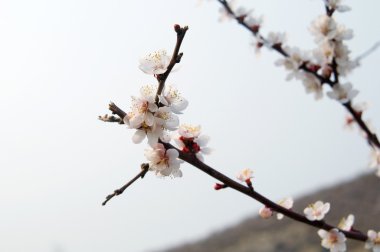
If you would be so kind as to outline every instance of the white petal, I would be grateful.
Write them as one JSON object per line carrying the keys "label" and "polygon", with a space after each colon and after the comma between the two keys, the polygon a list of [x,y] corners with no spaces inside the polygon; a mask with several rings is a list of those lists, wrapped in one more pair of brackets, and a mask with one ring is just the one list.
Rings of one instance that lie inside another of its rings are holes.
{"label": "white petal", "polygon": [[208,141],[209,143],[210,137],[206,135],[202,135],[198,137],[194,140],[200,147],[207,145]]}
{"label": "white petal", "polygon": [[208,155],[212,153],[213,149],[208,147],[205,147],[201,148],[202,155],[203,154]]}
{"label": "white petal", "polygon": [[132,141],[136,144],[140,143],[145,139],[146,133],[142,130],[137,130],[134,134],[132,138]]}
{"label": "white petal", "polygon": [[167,151],[167,155],[170,159],[174,159],[178,158],[179,154],[177,150],[175,149],[168,149]]}
{"label": "white petal", "polygon": [[158,139],[160,137],[156,134],[150,131],[147,132],[148,143],[150,146],[154,146],[158,143]]}

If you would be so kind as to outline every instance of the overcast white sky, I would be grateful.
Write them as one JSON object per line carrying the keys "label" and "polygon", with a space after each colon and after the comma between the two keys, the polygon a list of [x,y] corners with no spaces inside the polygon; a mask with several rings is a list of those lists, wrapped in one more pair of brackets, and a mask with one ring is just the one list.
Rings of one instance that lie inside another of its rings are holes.
{"label": "overcast white sky", "polygon": [[[231,190],[213,191],[215,181],[189,165],[182,165],[183,179],[158,179],[151,173],[121,196],[114,199],[105,207],[100,206],[104,197],[137,173],[141,162],[146,162],[143,153],[146,144],[134,145],[130,140],[133,133],[124,126],[103,123],[97,120],[98,115],[108,113],[107,104],[111,100],[127,111],[131,96],[136,94],[142,84],[155,83],[153,78],[142,73],[137,67],[139,58],[149,52],[163,48],[171,51],[176,40],[172,27],[176,23],[190,27],[182,48],[184,55],[180,70],[170,76],[168,82],[176,85],[190,102],[188,109],[181,117],[182,122],[201,124],[205,134],[211,136],[210,146],[216,151],[205,159],[208,164],[231,176],[247,166],[255,171],[254,185],[257,190],[274,200],[290,195],[296,196],[365,172],[369,154],[368,146],[357,133],[343,130],[345,110],[328,97],[316,103],[312,96],[306,95],[300,82],[285,82],[285,71],[272,63],[280,56],[264,50],[259,57],[255,56],[249,34],[233,22],[218,23],[218,3],[206,1],[198,6],[196,0],[144,0],[136,1],[114,0],[0,0],[0,113],[1,117],[0,146],[0,251],[9,252],[116,252],[153,250],[198,238],[257,212],[261,205]],[[295,0],[245,1],[241,3],[265,16],[264,34],[270,31],[288,31],[289,44],[311,49],[314,45],[308,31],[311,20],[324,11],[321,0]],[[379,17],[380,2],[376,0],[346,1],[354,10],[338,16],[339,21],[354,29],[355,37],[349,44],[355,57],[380,40]],[[367,114],[375,126],[380,125],[380,82],[379,78],[380,50],[367,57],[349,79],[361,92],[356,101],[368,101],[371,106]]]}

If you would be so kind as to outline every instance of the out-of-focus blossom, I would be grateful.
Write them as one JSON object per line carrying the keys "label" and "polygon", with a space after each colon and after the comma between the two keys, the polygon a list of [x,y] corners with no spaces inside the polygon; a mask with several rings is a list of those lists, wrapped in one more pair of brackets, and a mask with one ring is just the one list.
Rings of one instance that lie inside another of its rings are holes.
{"label": "out-of-focus blossom", "polygon": [[351,39],[353,35],[352,30],[348,29],[341,25],[338,25],[334,19],[333,18],[326,15],[321,15],[311,23],[310,31],[315,37],[315,42],[319,43],[324,41],[325,40],[332,40],[339,41]]}
{"label": "out-of-focus blossom", "polygon": [[[278,202],[279,205],[287,209],[291,209],[293,207],[294,201],[291,197],[287,197],[283,199]],[[279,220],[283,219],[284,215],[281,213],[277,213],[277,219]]]}
{"label": "out-of-focus blossom", "polygon": [[342,218],[339,224],[338,223],[338,228],[345,231],[351,231],[352,227],[354,223],[355,219],[354,215],[350,214],[347,218]]}
{"label": "out-of-focus blossom", "polygon": [[372,249],[373,252],[380,252],[380,232],[377,232],[373,230],[369,230],[367,233],[368,239],[365,244],[365,248],[368,249]]}
{"label": "out-of-focus blossom", "polygon": [[284,33],[280,33],[270,32],[267,37],[267,40],[265,44],[268,48],[272,49],[273,46],[282,45],[285,43],[286,39],[286,34]]}
{"label": "out-of-focus blossom", "polygon": [[371,152],[371,159],[369,165],[369,167],[373,169],[377,169],[377,173],[376,174],[379,178],[380,176],[380,150],[376,148],[373,148]]}
{"label": "out-of-focus blossom", "polygon": [[332,91],[328,91],[327,94],[327,96],[344,104],[352,100],[352,99],[360,92],[352,88],[352,84],[350,83],[342,84],[336,83],[338,84],[335,84]]}
{"label": "out-of-focus blossom", "polygon": [[309,94],[314,94],[315,101],[316,100],[320,100],[323,96],[323,89],[321,84],[319,80],[311,74],[310,73],[306,73],[303,75],[302,82],[305,88],[306,93]]}
{"label": "out-of-focus blossom", "polygon": [[289,57],[285,57],[277,60],[275,63],[278,66],[284,66],[286,70],[290,71],[291,72],[287,75],[286,80],[290,80],[295,77],[295,78],[299,79],[301,77],[302,73],[299,69],[302,64],[306,61],[308,60],[305,53],[303,52],[298,48],[287,48],[284,50],[288,53]]}
{"label": "out-of-focus blossom", "polygon": [[336,10],[340,12],[344,12],[352,10],[351,9],[350,7],[346,5],[342,5],[342,0],[324,0],[325,4],[328,8]]}
{"label": "out-of-focus blossom", "polygon": [[331,252],[342,252],[346,251],[346,238],[344,234],[337,229],[335,228],[328,231],[321,229],[318,231],[318,235],[320,236],[322,240],[321,243],[322,247],[327,248],[325,249],[330,249]]}
{"label": "out-of-focus blossom", "polygon": [[265,219],[269,219],[272,215],[273,217],[273,211],[268,207],[265,206],[263,207],[259,210],[259,214],[261,218]]}
{"label": "out-of-focus blossom", "polygon": [[323,203],[322,201],[318,201],[313,204],[309,205],[308,207],[304,209],[304,213],[307,219],[311,221],[320,220],[322,220],[326,214],[327,214],[330,209],[330,203]]}

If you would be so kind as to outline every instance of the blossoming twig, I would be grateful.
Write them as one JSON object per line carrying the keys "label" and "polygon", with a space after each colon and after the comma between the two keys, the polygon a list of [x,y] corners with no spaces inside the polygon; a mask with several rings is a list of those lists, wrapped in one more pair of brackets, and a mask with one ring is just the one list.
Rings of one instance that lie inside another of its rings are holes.
{"label": "blossoming twig", "polygon": [[104,206],[110,200],[115,196],[117,196],[121,194],[131,185],[139,178],[144,178],[145,174],[147,173],[149,169],[149,165],[145,163],[143,164],[141,164],[141,170],[136,176],[123,186],[121,188],[117,189],[111,194],[107,196],[105,201],[101,204]]}
{"label": "blossoming twig", "polygon": [[[246,15],[237,15],[226,0],[217,0],[225,9],[228,14],[232,17],[242,26],[249,31],[259,40],[261,44],[269,44],[268,39],[261,35],[257,26],[250,26],[244,19]],[[366,133],[368,141],[371,147],[375,147],[380,148],[380,142],[376,134],[371,132],[368,126],[358,114],[352,106],[351,101],[346,102],[342,104],[348,111],[352,116],[363,131]],[[311,74],[315,77],[320,81],[321,85],[326,84],[333,88],[339,81],[339,75],[337,69],[337,64],[335,56],[332,62],[332,69],[334,80],[332,80],[328,77],[323,76],[307,66],[307,62],[303,62],[299,67],[299,69]],[[286,58],[289,58],[290,56],[282,47],[282,43],[275,43],[270,47]],[[325,6],[327,16],[331,17],[336,9]]]}
{"label": "blossoming twig", "polygon": [[[166,149],[176,149],[179,154],[179,158],[204,172],[210,176],[218,180],[224,184],[228,188],[232,188],[260,202],[272,210],[282,214],[294,220],[328,231],[338,227],[328,224],[323,221],[311,221],[307,219],[303,214],[299,214],[280,205],[272,201],[259,193],[255,190],[252,190],[247,186],[237,182],[220,172],[214,169],[196,158],[194,154],[181,151],[169,143],[162,143]],[[343,233],[348,238],[360,241],[367,241],[368,237],[360,231],[347,231],[339,229],[339,231]],[[116,114],[121,118],[125,116],[125,112],[120,109],[113,103],[112,110]]]}

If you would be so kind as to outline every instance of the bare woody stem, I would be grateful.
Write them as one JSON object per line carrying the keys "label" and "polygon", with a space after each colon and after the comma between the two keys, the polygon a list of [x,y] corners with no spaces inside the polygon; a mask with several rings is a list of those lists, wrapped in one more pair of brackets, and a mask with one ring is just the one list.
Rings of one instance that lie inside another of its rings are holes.
{"label": "bare woody stem", "polygon": [[107,202],[113,198],[115,196],[117,196],[121,194],[131,185],[139,178],[144,178],[149,169],[149,165],[147,164],[142,164],[141,166],[141,170],[136,176],[123,186],[121,188],[117,189],[111,194],[109,194],[106,198],[106,199],[102,204],[103,206],[107,204]]}
{"label": "bare woody stem", "polygon": [[[333,226],[322,221],[310,221],[303,215],[297,213],[293,211],[287,209],[279,205],[245,185],[243,185],[233,180],[222,173],[216,170],[200,161],[192,154],[183,152],[172,145],[168,143],[162,143],[166,149],[176,149],[179,153],[179,158],[204,172],[205,173],[221,182],[225,185],[256,200],[275,211],[281,213],[290,218],[296,221],[304,223],[311,226],[329,231],[330,230],[337,227]],[[360,241],[366,241],[368,237],[359,231],[346,231],[340,230],[348,238]],[[114,104],[111,105],[110,108],[113,113],[121,117],[125,117],[125,112],[120,109]]]}
{"label": "bare woody stem", "polygon": [[177,39],[175,47],[172,56],[171,60],[168,66],[166,71],[162,74],[157,75],[156,77],[159,83],[159,85],[157,91],[155,100],[157,104],[159,101],[159,96],[162,92],[164,88],[166,80],[175,65],[175,64],[180,63],[183,53],[179,53],[180,48],[183,40],[188,29],[187,25],[184,27],[180,27],[177,23],[175,26],[174,24],[174,29],[177,35]]}
{"label": "bare woody stem", "polygon": [[[376,134],[371,132],[371,131],[367,125],[363,120],[360,113],[357,111],[355,111],[350,102],[343,104],[343,105],[348,111],[360,127],[367,135],[368,142],[371,147],[375,147],[380,148],[380,142]],[[268,40],[259,33],[259,29],[256,29],[250,26],[244,21],[244,17],[237,16],[231,8],[226,0],[217,0],[234,19],[242,26],[250,32],[256,37],[268,45]],[[304,64],[300,65],[300,70],[302,70],[313,75],[315,77],[323,84],[325,83],[332,87],[339,82],[339,75],[337,69],[337,65],[335,57],[332,64],[334,80],[325,77],[310,69]],[[283,50],[283,49],[281,44],[276,44],[270,47],[277,52],[286,58],[290,56]],[[332,16],[335,10],[326,7],[326,12],[328,16]]]}

